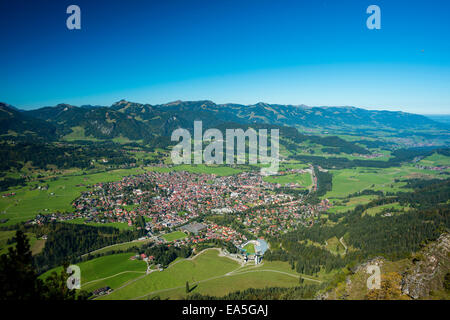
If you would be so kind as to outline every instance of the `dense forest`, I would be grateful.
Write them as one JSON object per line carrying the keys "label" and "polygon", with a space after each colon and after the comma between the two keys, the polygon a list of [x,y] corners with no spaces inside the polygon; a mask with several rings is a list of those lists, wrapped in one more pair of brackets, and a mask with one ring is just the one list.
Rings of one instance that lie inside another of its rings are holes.
{"label": "dense forest", "polygon": [[317,188],[316,195],[318,196],[322,196],[326,194],[327,192],[332,190],[332,175],[331,173],[319,170],[317,167],[314,167],[314,172],[317,179]]}
{"label": "dense forest", "polygon": [[264,259],[271,261],[277,260],[282,261],[286,261],[290,263],[292,268],[298,272],[304,274],[313,275],[321,271],[322,269],[328,272],[332,270],[344,267],[347,261],[339,256],[335,256],[330,251],[311,245],[307,245],[299,242],[284,240],[282,243],[283,249],[276,249],[272,251],[267,251],[264,256]]}
{"label": "dense forest", "polygon": [[60,169],[75,168],[87,168],[92,166],[92,160],[107,159],[108,163],[112,165],[135,163],[136,160],[119,149],[117,145],[89,145],[57,144],[59,145],[44,143],[40,144],[36,143],[20,143],[14,144],[0,143],[0,171],[6,171],[15,168],[19,171],[26,163],[30,162],[32,166],[41,169],[46,169],[48,165],[53,165]]}
{"label": "dense forest", "polygon": [[204,295],[196,293],[187,295],[185,299],[190,300],[258,300],[291,300],[314,299],[318,290],[321,288],[317,285],[303,285],[301,286],[293,287],[291,288],[275,287],[259,289],[252,288],[241,291],[233,292],[221,297],[217,297],[208,295]]}
{"label": "dense forest", "polygon": [[140,253],[144,253],[148,256],[153,256],[154,259],[153,262],[160,264],[164,267],[166,267],[173,261],[179,257],[186,258],[190,256],[192,252],[192,249],[188,247],[176,247],[164,245],[160,245],[154,246],[153,244],[149,244],[149,245],[141,247]]}
{"label": "dense forest", "polygon": [[220,239],[211,239],[207,241],[209,242],[205,242],[197,244],[195,248],[196,252],[200,252],[205,249],[213,247],[216,248],[221,248],[226,250],[230,253],[239,253],[240,251],[235,245],[230,242],[224,241]]}
{"label": "dense forest", "polygon": [[67,262],[75,263],[80,260],[80,256],[87,253],[109,245],[130,241],[136,239],[141,235],[141,231],[124,231],[111,227],[98,227],[79,224],[72,224],[66,223],[52,222],[43,226],[33,226],[31,231],[37,234],[37,236],[47,235],[45,246],[41,253],[34,257],[34,263],[38,272],[41,273],[47,270]]}

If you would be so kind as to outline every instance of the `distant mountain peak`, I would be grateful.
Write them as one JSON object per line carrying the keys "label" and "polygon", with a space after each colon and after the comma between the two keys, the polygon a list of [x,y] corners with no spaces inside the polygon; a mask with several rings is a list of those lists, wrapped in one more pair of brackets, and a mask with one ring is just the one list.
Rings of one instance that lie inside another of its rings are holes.
{"label": "distant mountain peak", "polygon": [[183,101],[181,100],[177,100],[175,101],[170,102],[162,105],[166,106],[174,106],[178,105],[183,104]]}
{"label": "distant mountain peak", "polygon": [[255,104],[255,106],[259,106],[266,107],[270,106],[270,104],[263,102],[259,102]]}
{"label": "distant mountain peak", "polygon": [[189,101],[178,100],[163,104],[161,105],[167,107],[182,106],[199,105],[210,106],[216,106],[216,105],[213,101],[209,100],[205,100]]}
{"label": "distant mountain peak", "polygon": [[130,103],[130,102],[125,99],[122,99],[112,104],[112,106],[119,106],[124,105]]}
{"label": "distant mountain peak", "polygon": [[63,109],[63,111],[67,111],[67,110],[76,108],[78,107],[65,103],[61,103],[55,106],[58,108]]}
{"label": "distant mountain peak", "polygon": [[3,102],[0,102],[0,108],[11,109],[16,111],[20,111],[19,109],[13,106]]}

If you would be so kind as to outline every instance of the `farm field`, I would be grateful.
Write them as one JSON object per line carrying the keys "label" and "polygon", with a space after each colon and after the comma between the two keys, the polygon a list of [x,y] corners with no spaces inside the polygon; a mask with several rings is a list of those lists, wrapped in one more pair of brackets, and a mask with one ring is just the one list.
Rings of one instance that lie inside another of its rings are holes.
{"label": "farm field", "polygon": [[450,166],[450,157],[436,153],[433,153],[433,154],[425,158],[420,161],[419,162],[420,165],[429,166]]}
{"label": "farm field", "polygon": [[218,257],[218,251],[214,249],[204,251],[192,259],[179,260],[178,262],[171,264],[168,268],[161,272],[157,271],[150,274],[129,285],[106,296],[99,298],[108,300],[121,299],[135,299],[142,298],[154,291],[164,290],[180,286],[185,286],[186,281],[192,283],[198,281],[223,275],[234,270],[239,266],[237,262],[228,258]]}
{"label": "farm field", "polygon": [[377,168],[361,168],[337,170],[332,170],[333,178],[333,184],[332,191],[327,192],[324,198],[342,198],[354,193],[368,189],[377,190],[381,190],[385,192],[396,192],[401,190],[406,191],[408,189],[400,188],[406,184],[403,182],[395,182],[395,179],[402,180],[423,177],[433,178],[438,176],[437,172],[430,170],[422,170],[410,165],[405,165],[401,167],[395,167],[383,169]]}
{"label": "farm field", "polygon": [[282,185],[284,185],[290,183],[297,183],[302,187],[307,188],[311,186],[312,182],[311,176],[310,173],[306,173],[302,174],[290,174],[278,176],[268,176],[263,178],[264,181],[272,183],[278,183]]}
{"label": "farm field", "polygon": [[9,245],[7,243],[8,239],[10,239],[15,236],[15,231],[0,231],[0,255],[3,254],[7,253],[10,246],[13,246],[13,244]]}
{"label": "farm field", "polygon": [[330,198],[329,200],[332,201],[333,205],[328,211],[328,212],[333,213],[338,213],[345,212],[351,210],[353,210],[357,205],[361,205],[366,204],[373,200],[377,198],[377,196],[373,195],[364,195],[366,196],[351,197],[353,198],[346,199],[344,199],[349,201],[347,202],[342,201],[344,200]]}
{"label": "farm field", "polygon": [[298,162],[294,160],[290,160],[282,162],[281,162],[279,167],[281,172],[287,169],[306,169],[310,167],[308,164]]}

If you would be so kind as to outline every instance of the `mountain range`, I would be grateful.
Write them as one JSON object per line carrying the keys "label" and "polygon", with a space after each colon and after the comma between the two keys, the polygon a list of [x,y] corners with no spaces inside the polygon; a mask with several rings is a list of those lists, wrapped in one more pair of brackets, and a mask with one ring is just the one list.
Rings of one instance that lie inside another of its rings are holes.
{"label": "mountain range", "polygon": [[121,137],[134,141],[147,141],[160,136],[169,136],[173,130],[179,127],[191,129],[195,120],[202,120],[204,128],[221,126],[225,123],[247,124],[266,124],[295,127],[301,130],[342,130],[350,132],[386,131],[392,134],[410,132],[416,133],[425,131],[448,134],[450,125],[438,122],[421,115],[401,112],[367,110],[354,107],[310,107],[303,105],[287,105],[260,103],[251,105],[231,104],[216,104],[210,100],[196,101],[178,101],[157,105],[143,104],[121,100],[109,106],[96,106],[86,105],[79,107],[67,104],[39,108],[34,110],[20,110],[5,103],[0,103],[0,135],[38,137],[54,140],[59,139],[78,130],[86,137],[98,139],[109,139]]}

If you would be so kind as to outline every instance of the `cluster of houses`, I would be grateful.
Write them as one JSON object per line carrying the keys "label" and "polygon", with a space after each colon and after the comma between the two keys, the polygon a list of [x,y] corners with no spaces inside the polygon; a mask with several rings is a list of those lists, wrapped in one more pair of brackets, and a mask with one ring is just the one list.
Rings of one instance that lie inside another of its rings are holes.
{"label": "cluster of houses", "polygon": [[[235,175],[222,177],[211,174],[198,174],[182,171],[157,172],[153,171],[137,175],[125,177],[121,181],[95,184],[72,203],[75,210],[69,213],[53,213],[49,215],[38,215],[33,222],[40,224],[50,220],[62,220],[82,218],[87,222],[121,222],[133,225],[140,216],[145,217],[145,227],[148,236],[161,243],[167,241],[156,235],[178,229],[188,233],[187,237],[172,241],[170,245],[178,246],[196,244],[216,239],[232,243],[238,248],[248,240],[246,236],[231,227],[214,223],[212,219],[205,219],[203,223],[191,222],[201,215],[206,214],[225,215],[232,214],[246,229],[246,234],[274,236],[295,228],[299,225],[311,226],[320,214],[332,206],[328,200],[323,200],[318,204],[306,204],[301,196],[297,197],[280,192],[274,192],[276,184],[265,182],[257,172],[245,172]],[[305,173],[312,169],[290,169],[289,172]],[[138,257],[150,262],[152,257]]]}
{"label": "cluster of houses", "polygon": [[103,287],[93,290],[92,293],[95,296],[99,296],[106,295],[112,292],[112,288],[108,287],[110,286],[106,286],[104,287]]}
{"label": "cluster of houses", "polygon": [[174,241],[173,246],[179,246],[193,244],[198,244],[203,242],[207,242],[214,239],[222,240],[228,242],[232,242],[236,246],[242,245],[241,244],[248,239],[243,235],[232,228],[227,226],[221,226],[214,223],[207,222],[201,223],[194,222],[183,226],[178,229],[187,233],[188,233],[188,237]]}
{"label": "cluster of houses", "polygon": [[[296,229],[299,225],[312,226],[320,215],[323,212],[329,209],[333,205],[326,198],[319,203],[314,205],[304,203],[301,198],[300,200],[282,203],[278,205],[256,207],[246,211],[236,216],[236,220],[246,227],[246,230],[255,236],[262,235],[275,236],[288,231]],[[239,247],[248,240],[246,236],[230,227],[220,225],[207,221],[203,223],[194,222],[178,228],[190,235],[186,238],[174,241],[173,245],[177,246],[202,243],[214,239],[230,242]]]}
{"label": "cluster of houses", "polygon": [[[274,191],[276,184],[265,182],[258,173],[248,172],[222,177],[210,174],[197,174],[184,171],[171,171],[167,172],[147,172],[143,174],[125,177],[118,182],[100,183],[93,186],[73,202],[75,210],[69,213],[53,213],[49,215],[38,215],[34,222],[40,224],[48,220],[64,220],[82,218],[87,222],[121,222],[133,225],[137,216],[146,217],[145,227],[148,237],[152,237],[155,241],[166,242],[163,238],[153,236],[175,229],[179,229],[188,233],[188,237],[172,242],[175,246],[199,243],[215,239],[231,242],[237,246],[248,240],[246,236],[230,227],[216,224],[210,221],[202,223],[190,222],[201,214],[213,214],[220,215],[236,213],[235,218],[254,236],[262,235],[273,236],[294,229],[299,225],[311,226],[322,212],[331,207],[329,200],[323,200],[318,204],[307,204],[300,198]],[[310,172],[311,169],[288,169],[289,172],[303,173]]]}
{"label": "cluster of houses", "polygon": [[227,226],[223,226],[212,223],[210,223],[207,228],[205,235],[205,239],[208,240],[213,239],[217,239],[222,240],[227,242],[231,242],[238,247],[242,242],[247,240],[246,236]]}
{"label": "cluster of houses", "polygon": [[182,171],[171,171],[169,172],[148,172],[144,174],[126,177],[117,182],[101,183],[96,185],[73,202],[75,210],[71,218],[82,217],[100,222],[122,222],[132,224],[136,216],[143,216],[147,217],[149,231],[158,231],[167,228],[174,228],[186,223],[202,214],[210,212],[221,214],[232,212],[241,212],[255,206],[285,202],[291,200],[292,196],[270,192],[275,188],[274,184],[263,181],[260,175],[256,173],[242,173],[237,175],[222,177],[210,174],[198,174]]}
{"label": "cluster of houses", "polygon": [[9,192],[11,193],[6,193],[1,196],[4,198],[11,197],[16,195],[16,193],[14,192]]}
{"label": "cluster of houses", "polygon": [[273,236],[296,228],[300,224],[307,226],[312,226],[321,213],[327,210],[331,207],[331,203],[326,199],[322,200],[319,204],[314,205],[310,204],[305,204],[301,199],[299,200],[281,204],[277,206],[261,207],[250,210],[244,213],[245,215],[238,216],[236,219],[249,229],[247,230],[256,235],[263,234]]}
{"label": "cluster of houses", "polygon": [[449,169],[450,169],[450,166],[428,166],[420,165],[416,165],[417,168],[425,170],[439,171],[443,171]]}

